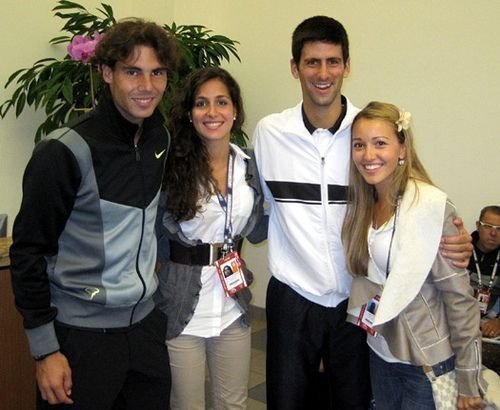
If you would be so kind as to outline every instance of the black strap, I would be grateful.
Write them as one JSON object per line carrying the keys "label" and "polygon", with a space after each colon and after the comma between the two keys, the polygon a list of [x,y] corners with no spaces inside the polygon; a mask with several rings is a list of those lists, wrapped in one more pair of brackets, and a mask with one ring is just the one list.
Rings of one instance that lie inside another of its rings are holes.
{"label": "black strap", "polygon": [[[211,255],[212,249],[210,244],[205,243],[194,246],[185,245],[179,242],[170,240],[169,242],[170,246],[170,260],[176,263],[188,265],[194,265],[205,266],[211,264]],[[235,243],[235,247],[240,253],[243,241],[240,240]],[[222,246],[221,248],[217,248],[217,255],[215,255],[214,260],[219,259],[221,255]]]}

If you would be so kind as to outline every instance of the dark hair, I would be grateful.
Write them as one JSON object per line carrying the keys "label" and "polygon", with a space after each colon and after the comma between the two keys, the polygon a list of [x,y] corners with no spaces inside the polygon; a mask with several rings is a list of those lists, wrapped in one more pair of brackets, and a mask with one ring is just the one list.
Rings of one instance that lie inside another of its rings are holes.
{"label": "dark hair", "polygon": [[349,44],[347,32],[340,22],[330,17],[324,16],[315,16],[307,19],[300,23],[293,32],[292,39],[292,54],[294,62],[298,65],[301,57],[301,53],[305,43],[310,42],[317,42],[315,41],[337,44],[341,46],[344,63],[346,63],[349,58]]}
{"label": "dark hair", "polygon": [[479,219],[482,220],[484,216],[487,212],[490,212],[498,216],[499,214],[500,216],[500,206],[495,205],[491,205],[485,207],[481,210]]}
{"label": "dark hair", "polygon": [[240,87],[233,77],[225,70],[219,67],[205,67],[191,72],[184,80],[180,87],[175,90],[168,118],[168,123],[172,136],[171,149],[167,159],[164,187],[168,192],[166,208],[177,220],[188,220],[193,218],[200,209],[199,199],[208,198],[214,191],[215,184],[209,163],[208,152],[190,120],[189,115],[194,105],[195,97],[200,87],[209,80],[216,79],[221,81],[227,88],[236,112],[236,116],[231,132],[241,129],[245,117]]}
{"label": "dark hair", "polygon": [[135,46],[148,46],[154,49],[159,60],[167,69],[168,72],[176,71],[180,60],[178,41],[163,28],[155,23],[151,22],[147,22],[141,19],[131,18],[119,22],[112,26],[104,35],[97,45],[92,62],[99,66],[106,65],[113,69],[117,62],[121,62],[127,60],[134,50]]}

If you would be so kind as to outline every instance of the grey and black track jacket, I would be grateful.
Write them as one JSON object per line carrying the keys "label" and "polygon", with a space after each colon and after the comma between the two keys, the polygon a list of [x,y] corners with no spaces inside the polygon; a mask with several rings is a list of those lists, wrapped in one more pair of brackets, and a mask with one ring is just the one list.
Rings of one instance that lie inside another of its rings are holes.
{"label": "grey and black track jacket", "polygon": [[[36,356],[52,352],[59,348],[53,325],[54,320],[70,326],[93,329],[126,327],[144,318],[153,308],[154,304],[151,297],[157,287],[157,279],[154,273],[156,250],[154,226],[165,159],[167,155],[169,139],[161,114],[157,111],[139,127],[125,120],[116,108],[109,94],[100,99],[99,106],[72,125],[56,130],[36,146],[26,169],[23,181],[23,200],[13,228],[13,244],[10,251],[12,279],[16,305],[22,315],[32,354]],[[133,141],[137,132],[141,135],[136,147]]]}

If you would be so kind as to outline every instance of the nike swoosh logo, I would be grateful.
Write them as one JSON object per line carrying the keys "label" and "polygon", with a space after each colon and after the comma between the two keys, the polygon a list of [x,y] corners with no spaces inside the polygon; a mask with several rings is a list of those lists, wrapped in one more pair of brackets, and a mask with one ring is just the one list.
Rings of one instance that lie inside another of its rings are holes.
{"label": "nike swoosh logo", "polygon": [[161,152],[157,153],[155,151],[155,155],[156,159],[160,159],[166,151],[166,149],[162,150]]}

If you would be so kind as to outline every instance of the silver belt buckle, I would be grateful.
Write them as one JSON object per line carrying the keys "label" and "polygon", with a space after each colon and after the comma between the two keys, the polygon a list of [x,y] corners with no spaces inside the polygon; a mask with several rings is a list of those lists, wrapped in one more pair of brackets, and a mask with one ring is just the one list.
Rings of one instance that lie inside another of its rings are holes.
{"label": "silver belt buckle", "polygon": [[213,243],[215,244],[210,244],[210,254],[209,265],[213,265],[218,258],[219,252],[222,247],[223,247],[223,243]]}

